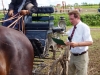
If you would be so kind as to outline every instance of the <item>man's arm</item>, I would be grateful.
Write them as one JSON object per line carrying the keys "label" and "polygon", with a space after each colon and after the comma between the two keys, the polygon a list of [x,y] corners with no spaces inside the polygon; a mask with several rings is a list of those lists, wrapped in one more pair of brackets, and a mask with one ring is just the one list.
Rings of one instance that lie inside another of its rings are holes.
{"label": "man's arm", "polygon": [[70,42],[70,46],[73,47],[78,47],[85,46],[89,46],[93,44],[93,42],[91,41],[87,41],[83,42]]}
{"label": "man's arm", "polygon": [[35,0],[26,0],[25,6],[26,5],[30,3],[32,3],[36,8],[38,5],[36,0]]}
{"label": "man's arm", "polygon": [[14,6],[16,2],[16,0],[11,0],[11,3],[9,5],[9,9],[7,10],[13,10],[14,8]]}
{"label": "man's arm", "polygon": [[90,28],[88,26],[84,26],[86,27],[83,27],[83,31],[82,40],[84,41],[80,42],[72,42],[70,43],[71,47],[78,47],[85,46],[89,46],[93,44],[93,42],[90,32]]}
{"label": "man's arm", "polygon": [[10,17],[11,17],[15,14],[13,13],[14,11],[14,7],[16,0],[11,0],[11,3],[9,4],[8,15]]}
{"label": "man's arm", "polygon": [[37,7],[38,5],[36,0],[32,0],[32,4]]}
{"label": "man's arm", "polygon": [[30,14],[31,13],[37,12],[38,8],[37,7],[37,1],[35,0],[26,0],[25,7],[26,10],[29,10]]}
{"label": "man's arm", "polygon": [[31,0],[33,5],[35,6],[31,9],[31,12],[37,12],[38,8],[37,9],[38,5],[36,0]]}

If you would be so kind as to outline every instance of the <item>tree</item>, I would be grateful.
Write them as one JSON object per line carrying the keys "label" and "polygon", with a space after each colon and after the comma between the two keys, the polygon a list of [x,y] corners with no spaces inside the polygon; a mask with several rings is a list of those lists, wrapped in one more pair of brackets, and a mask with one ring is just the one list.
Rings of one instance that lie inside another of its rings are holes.
{"label": "tree", "polygon": [[78,6],[78,3],[75,3],[74,6]]}
{"label": "tree", "polygon": [[81,3],[82,5],[86,6],[87,4],[88,3],[85,2]]}

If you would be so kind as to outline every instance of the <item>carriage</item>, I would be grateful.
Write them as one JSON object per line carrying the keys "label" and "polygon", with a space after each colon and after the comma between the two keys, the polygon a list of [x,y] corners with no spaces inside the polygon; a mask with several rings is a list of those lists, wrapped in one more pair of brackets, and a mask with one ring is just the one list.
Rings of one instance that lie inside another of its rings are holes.
{"label": "carriage", "polygon": [[[30,41],[34,49],[34,54],[36,59],[37,59],[39,60],[34,60],[33,71],[32,70],[33,75],[67,75],[68,65],[69,50],[68,52],[69,47],[65,47],[64,50],[58,50],[56,46],[56,43],[52,40],[53,36],[54,38],[58,38],[58,39],[60,38],[60,34],[62,34],[66,32],[66,22],[64,21],[64,17],[60,17],[60,22],[59,20],[58,26],[54,26],[54,17],[51,15],[54,11],[53,7],[38,7],[38,11],[33,14],[33,15],[31,14],[27,15],[24,17],[25,27],[25,34],[26,36]],[[47,58],[51,55],[49,54],[52,53],[52,58]],[[59,55],[56,58],[56,54]],[[52,62],[49,64],[47,63]],[[47,60],[46,62],[44,61]],[[46,70],[46,74],[45,72]],[[58,51],[58,54],[57,53]]]}
{"label": "carriage", "polygon": [[[58,26],[54,26],[54,17],[51,15],[54,11],[53,7],[38,7],[38,9],[37,14],[36,12],[34,16],[30,15],[29,14],[25,20],[25,34],[31,42],[35,52],[35,56],[37,56],[41,59],[44,59],[49,56],[49,53],[50,51],[53,52],[52,55],[53,53],[52,58],[53,62],[51,63],[51,67],[49,63],[49,66],[48,75],[66,75],[67,73],[68,68],[67,63],[68,65],[68,59],[67,61],[69,53],[69,52],[65,50],[66,51],[60,52],[62,51],[57,51],[62,53],[61,54],[60,53],[56,59],[56,54],[57,50],[56,45],[52,39],[52,37],[56,38],[60,38],[60,34],[64,33],[65,31],[66,33],[66,23],[64,17],[60,17],[60,22],[59,20]],[[44,60],[40,61],[42,60],[38,60],[37,62],[39,62],[38,66],[38,70],[37,67],[33,70],[33,74],[36,75],[46,75],[48,74],[43,74],[42,70],[44,69],[45,70],[47,66],[48,68],[47,62],[46,64]],[[44,14],[49,14],[45,16],[44,15]],[[34,60],[35,63],[36,60]],[[57,66],[58,64],[58,68]],[[48,62],[48,59],[47,60]]]}
{"label": "carriage", "polygon": [[[52,38],[55,33],[59,33],[64,31],[65,30],[64,28],[66,27],[60,27],[62,26],[56,27],[54,27],[54,18],[55,17],[51,16],[51,12],[52,13],[54,12],[53,7],[38,7],[38,9],[37,13],[35,13],[36,15],[34,16],[30,15],[25,18],[25,34],[31,42],[33,46],[34,47],[36,52],[35,51],[35,56],[39,56],[40,58],[43,57],[47,56],[48,54],[48,48],[52,47]],[[46,16],[44,16],[42,15],[43,14],[50,14]],[[40,15],[38,14],[42,14]]]}

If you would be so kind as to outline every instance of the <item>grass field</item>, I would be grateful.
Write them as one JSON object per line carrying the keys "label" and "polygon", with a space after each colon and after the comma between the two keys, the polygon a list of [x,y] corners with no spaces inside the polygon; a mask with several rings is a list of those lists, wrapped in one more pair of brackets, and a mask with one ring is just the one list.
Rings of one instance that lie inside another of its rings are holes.
{"label": "grass field", "polygon": [[[87,9],[91,9],[94,8],[92,9],[96,8],[95,9],[99,8],[99,5],[88,5],[86,6],[79,6],[80,8]],[[77,8],[77,7],[76,6],[76,8]]]}
{"label": "grass field", "polygon": [[89,71],[89,75],[100,75],[100,28],[91,28],[91,32],[93,40],[94,41],[92,46],[90,46],[89,51],[89,55],[90,59],[89,68],[88,73]]}

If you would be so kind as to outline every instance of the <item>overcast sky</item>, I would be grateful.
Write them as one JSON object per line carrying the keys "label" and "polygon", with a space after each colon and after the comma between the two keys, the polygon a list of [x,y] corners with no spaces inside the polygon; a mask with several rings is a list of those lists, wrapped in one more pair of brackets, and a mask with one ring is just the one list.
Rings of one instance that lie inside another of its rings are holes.
{"label": "overcast sky", "polygon": [[[73,4],[77,3],[80,4],[84,2],[91,3],[92,3],[96,4],[94,3],[99,4],[100,2],[100,0],[67,0],[69,1],[65,0],[37,0],[38,4],[38,6],[47,6],[51,5],[62,4],[62,1],[65,1],[67,6],[67,4]],[[12,1],[10,0],[3,0],[4,6],[7,10],[8,8],[8,4]],[[0,9],[4,8],[2,6],[2,0],[0,2]]]}

